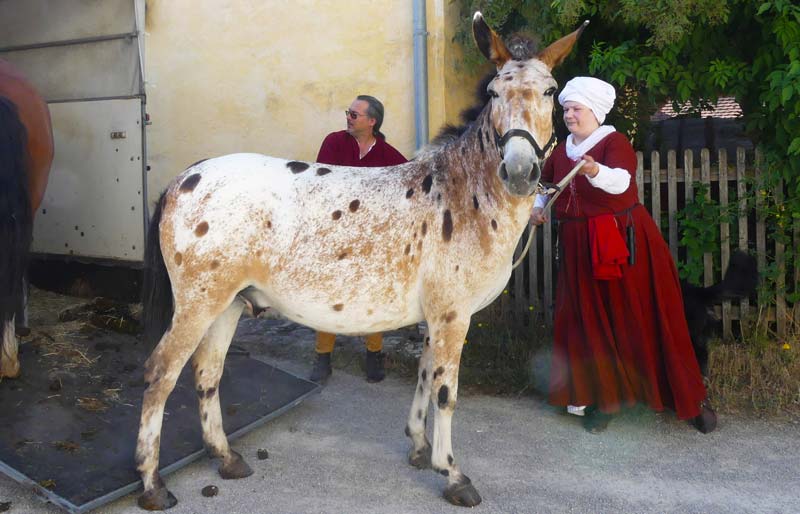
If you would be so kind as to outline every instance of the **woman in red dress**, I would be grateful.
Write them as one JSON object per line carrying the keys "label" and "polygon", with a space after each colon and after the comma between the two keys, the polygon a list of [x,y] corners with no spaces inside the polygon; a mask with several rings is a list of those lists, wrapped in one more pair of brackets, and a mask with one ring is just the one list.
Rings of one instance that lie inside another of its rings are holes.
{"label": "woman in red dress", "polygon": [[[553,206],[559,223],[560,259],[556,296],[554,342],[549,399],[552,405],[569,407],[570,412],[584,414],[584,427],[591,432],[604,431],[614,412],[640,402],[657,411],[672,408],[680,419],[690,420],[700,432],[709,433],[716,425],[716,417],[706,400],[706,391],[687,328],[678,274],[665,240],[646,209],[638,201],[635,153],[626,136],[602,124],[616,97],[612,85],[591,77],[577,77],[569,81],[557,99],[564,109],[564,120],[571,135],[557,146],[543,169],[542,181],[555,182],[561,180],[582,158],[587,162]],[[544,222],[544,198],[539,197],[530,218],[535,225]]]}

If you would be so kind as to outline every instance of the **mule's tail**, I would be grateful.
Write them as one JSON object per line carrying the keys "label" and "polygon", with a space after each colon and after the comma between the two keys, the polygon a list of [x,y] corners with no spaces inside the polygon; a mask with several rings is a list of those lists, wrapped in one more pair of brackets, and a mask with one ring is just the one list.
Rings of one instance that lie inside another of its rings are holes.
{"label": "mule's tail", "polygon": [[169,327],[173,313],[173,300],[171,283],[161,251],[159,226],[161,220],[166,194],[166,190],[158,200],[155,211],[150,222],[145,250],[144,265],[145,263],[142,293],[143,312],[142,317],[144,342],[150,346],[155,346]]}
{"label": "mule's tail", "polygon": [[18,115],[16,106],[4,97],[0,97],[0,333],[1,337],[6,323],[13,318],[24,300],[23,277],[27,267],[33,227],[32,215],[28,189],[28,178],[26,173],[27,133]]}

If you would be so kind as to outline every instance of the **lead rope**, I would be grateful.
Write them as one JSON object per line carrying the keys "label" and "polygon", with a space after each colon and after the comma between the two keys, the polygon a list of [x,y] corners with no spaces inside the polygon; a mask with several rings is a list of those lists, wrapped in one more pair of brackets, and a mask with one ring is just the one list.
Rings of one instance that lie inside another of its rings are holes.
{"label": "lead rope", "polygon": [[[563,191],[566,186],[571,182],[579,170],[587,161],[581,160],[557,185],[551,185],[546,188],[540,182],[537,188],[537,195],[552,195],[545,205],[543,211],[546,212]],[[521,254],[512,266],[512,270],[518,267],[528,252],[532,241],[534,237],[537,226],[530,224],[528,240]]]}

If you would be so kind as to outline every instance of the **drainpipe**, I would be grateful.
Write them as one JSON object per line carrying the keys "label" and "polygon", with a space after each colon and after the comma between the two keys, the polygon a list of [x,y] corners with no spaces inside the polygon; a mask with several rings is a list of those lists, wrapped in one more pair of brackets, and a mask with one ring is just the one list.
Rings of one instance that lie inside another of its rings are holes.
{"label": "drainpipe", "polygon": [[413,0],[414,79],[414,102],[416,149],[418,150],[428,142],[428,90],[427,49],[426,4],[425,0]]}

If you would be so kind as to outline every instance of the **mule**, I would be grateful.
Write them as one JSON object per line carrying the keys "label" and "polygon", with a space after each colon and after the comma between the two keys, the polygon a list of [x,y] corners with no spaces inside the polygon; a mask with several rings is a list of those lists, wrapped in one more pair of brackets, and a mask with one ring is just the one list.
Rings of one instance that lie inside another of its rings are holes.
{"label": "mule", "polygon": [[[472,314],[499,296],[510,275],[514,248],[528,222],[543,163],[554,143],[552,120],[556,87],[550,70],[568,55],[582,28],[528,58],[517,60],[477,12],[473,20],[473,33],[480,51],[496,65],[497,73],[487,90],[491,98],[476,122],[462,136],[422,153],[412,162],[389,168],[351,168],[291,161],[255,154],[235,154],[201,161],[176,177],[161,196],[153,217],[146,250],[145,323],[147,333],[158,343],[145,365],[145,389],[135,460],[145,488],[137,502],[145,509],[166,509],[178,502],[163,483],[158,470],[160,437],[165,403],[184,365],[191,359],[196,384],[204,444],[210,455],[219,459],[222,478],[241,478],[253,473],[241,456],[231,450],[222,428],[218,386],[225,356],[245,302],[257,311],[270,307],[292,320],[321,331],[343,334],[362,334],[382,332],[426,320],[427,326],[416,389],[405,432],[413,443],[408,462],[419,468],[432,468],[448,478],[444,495],[453,505],[479,505],[481,496],[458,466],[451,444],[451,421],[456,404],[460,355]],[[426,414],[429,402],[434,406],[433,444],[425,437]]]}
{"label": "mule", "polygon": [[54,147],[50,115],[47,105],[35,88],[23,74],[6,61],[0,59],[0,248],[0,336],[2,343],[0,354],[0,377],[15,378],[20,372],[18,353],[17,333],[27,332],[27,281],[25,277],[32,238],[34,216],[43,198],[54,154]]}

